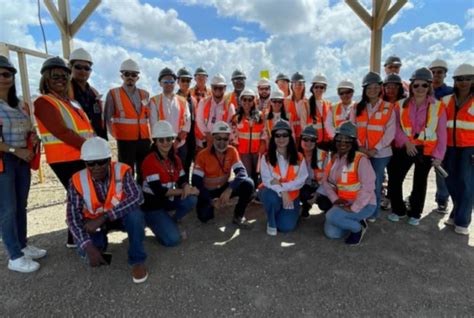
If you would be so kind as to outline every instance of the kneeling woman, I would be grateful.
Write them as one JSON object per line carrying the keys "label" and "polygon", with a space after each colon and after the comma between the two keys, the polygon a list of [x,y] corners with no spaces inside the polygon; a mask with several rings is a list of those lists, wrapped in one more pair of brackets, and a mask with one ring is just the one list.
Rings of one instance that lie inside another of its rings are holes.
{"label": "kneeling woman", "polygon": [[332,157],[326,167],[326,171],[322,184],[326,194],[333,204],[333,207],[327,212],[324,227],[324,231],[327,237],[333,239],[338,239],[343,237],[350,233],[346,239],[346,243],[352,245],[358,245],[361,241],[367,227],[365,219],[371,216],[375,210],[376,206],[375,187],[375,174],[370,162],[366,155],[358,151],[357,134],[355,125],[350,122],[345,122],[338,128],[334,139],[336,152]]}
{"label": "kneeling woman", "polygon": [[297,152],[296,146],[291,134],[292,130],[288,121],[280,120],[273,127],[267,155],[262,157],[261,166],[261,173],[262,181],[258,195],[264,206],[267,216],[267,234],[274,236],[278,231],[285,232],[293,231],[296,226],[299,216],[299,191],[303,186],[308,175],[306,164],[302,155]]}
{"label": "kneeling woman", "polygon": [[[187,182],[181,161],[174,152],[173,143],[176,136],[170,123],[166,121],[160,121],[154,124],[152,131],[152,137],[154,141],[150,152],[145,159],[142,165],[144,202],[142,209],[145,213],[145,220],[146,224],[153,232],[158,240],[165,246],[176,246],[180,241],[180,232],[177,223],[188,213],[193,209],[197,202],[197,196],[200,192],[194,187],[190,186]],[[174,215],[170,216],[171,210],[176,210]]]}

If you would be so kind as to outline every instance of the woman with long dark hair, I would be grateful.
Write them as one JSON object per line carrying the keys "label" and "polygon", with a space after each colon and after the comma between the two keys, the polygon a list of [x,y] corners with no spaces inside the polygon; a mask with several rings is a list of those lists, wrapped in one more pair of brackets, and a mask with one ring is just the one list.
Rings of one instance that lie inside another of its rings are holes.
{"label": "woman with long dark hair", "polygon": [[307,117],[307,121],[305,125],[313,125],[318,133],[318,140],[319,148],[326,150],[329,150],[330,141],[334,138],[334,127],[332,121],[332,106],[330,100],[325,100],[323,96],[327,88],[327,77],[323,74],[318,74],[314,76],[310,90],[312,95],[309,99],[309,113]]}
{"label": "woman with long dark hair", "polygon": [[393,73],[388,75],[384,78],[383,85],[383,100],[394,104],[398,101],[404,98],[405,96],[402,80],[399,75]]}
{"label": "woman with long dark hair", "polygon": [[353,245],[358,245],[361,241],[367,228],[367,224],[365,220],[372,215],[376,207],[375,184],[375,174],[371,165],[366,155],[358,151],[358,146],[356,128],[354,124],[348,121],[340,125],[336,132],[334,140],[336,150],[326,167],[326,172],[322,183],[324,191],[333,205],[326,214],[326,218],[324,226],[324,231],[327,237],[333,239],[339,239],[349,234],[345,240],[346,244]]}
{"label": "woman with long dark hair", "polygon": [[45,257],[46,251],[27,244],[27,214],[26,210],[31,178],[29,162],[34,158],[34,152],[26,146],[30,143],[38,146],[38,140],[33,128],[27,106],[18,99],[16,91],[15,80],[16,69],[5,56],[0,56],[0,190],[0,231],[9,259],[8,266],[10,270],[27,273],[37,271],[41,265],[33,259]]}
{"label": "woman with long dark hair", "polygon": [[354,85],[352,81],[348,80],[343,80],[338,84],[337,91],[340,101],[334,105],[332,111],[331,110],[332,127],[337,128],[344,122],[350,120],[348,121],[354,122],[354,116],[355,112],[353,110],[355,102],[352,100],[354,93]]}
{"label": "woman with long dark hair", "polygon": [[299,191],[303,186],[308,175],[306,163],[302,155],[297,152],[296,144],[291,134],[292,130],[288,121],[280,120],[273,127],[268,149],[267,155],[263,156],[261,162],[261,171],[262,183],[258,192],[259,197],[264,206],[267,217],[267,234],[273,236],[277,235],[277,231],[284,232],[288,232],[295,229],[299,216],[300,203],[299,196]]}
{"label": "woman with long dark hair", "polygon": [[[284,98],[284,94],[281,90],[275,89],[277,90],[272,91],[270,97],[270,106],[267,113],[265,115],[265,133],[267,137],[267,145],[270,138],[271,138],[271,134],[273,127],[279,120],[283,120],[287,121],[291,123],[291,114],[287,114],[285,107],[283,107],[285,96]],[[294,132],[292,135],[294,136]]]}
{"label": "woman with long dark hair", "polygon": [[290,123],[294,130],[295,136],[295,140],[299,142],[300,135],[303,128],[307,125],[308,117],[309,106],[308,101],[305,96],[305,78],[301,73],[297,72],[291,77],[291,95],[285,99],[285,109],[287,114],[291,114]]}

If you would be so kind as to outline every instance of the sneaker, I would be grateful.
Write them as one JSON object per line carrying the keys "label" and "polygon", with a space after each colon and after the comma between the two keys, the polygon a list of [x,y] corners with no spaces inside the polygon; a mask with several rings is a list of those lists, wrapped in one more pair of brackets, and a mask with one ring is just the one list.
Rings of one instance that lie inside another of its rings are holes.
{"label": "sneaker", "polygon": [[31,245],[27,245],[26,247],[22,249],[23,254],[27,257],[34,260],[37,259],[39,259],[47,255],[47,251],[43,249],[41,249]]}
{"label": "sneaker", "polygon": [[235,217],[232,221],[232,223],[236,225],[240,228],[245,229],[251,229],[253,227],[251,223],[246,220],[245,217],[239,218],[240,217]]}
{"label": "sneaker", "polygon": [[371,218],[367,218],[366,220],[371,223],[375,223],[377,219],[374,217],[369,217]]}
{"label": "sneaker", "polygon": [[448,214],[448,208],[447,204],[438,204],[437,208],[433,209],[432,212],[436,212],[442,214]]}
{"label": "sneaker", "polygon": [[277,234],[277,228],[271,227],[267,224],[267,234],[271,236],[276,236]]}
{"label": "sneaker", "polygon": [[444,223],[445,225],[450,226],[455,226],[454,219],[452,218],[448,218]]}
{"label": "sneaker", "polygon": [[364,235],[366,231],[366,228],[362,227],[361,231],[360,231],[356,233],[351,233],[347,238],[345,241],[345,243],[349,245],[356,246],[360,244]]}
{"label": "sneaker", "polygon": [[71,249],[76,249],[77,247],[78,246],[74,243],[67,243],[65,244],[66,248]]}
{"label": "sneaker", "polygon": [[455,233],[462,235],[469,235],[469,229],[468,227],[456,226],[455,225],[455,230],[454,228]]}
{"label": "sneaker", "polygon": [[387,217],[387,219],[393,222],[399,222],[402,217],[401,217],[398,215],[394,213],[390,213]]}
{"label": "sneaker", "polygon": [[134,283],[138,284],[142,283],[146,281],[148,277],[148,274],[146,268],[144,264],[134,264],[132,268],[132,278]]}
{"label": "sneaker", "polygon": [[414,226],[418,226],[420,224],[420,220],[419,218],[411,217],[410,217],[407,222],[409,224]]}
{"label": "sneaker", "polygon": [[8,267],[9,270],[25,273],[30,273],[36,271],[40,268],[40,264],[37,262],[31,259],[26,256],[23,256],[19,258],[14,260],[9,260]]}

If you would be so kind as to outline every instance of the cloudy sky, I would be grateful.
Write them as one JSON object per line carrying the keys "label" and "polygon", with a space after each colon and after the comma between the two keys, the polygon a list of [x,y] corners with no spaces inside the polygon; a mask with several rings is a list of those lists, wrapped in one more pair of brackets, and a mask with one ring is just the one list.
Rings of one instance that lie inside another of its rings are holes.
{"label": "cloudy sky", "polygon": [[[308,81],[317,73],[321,72],[327,75],[329,82],[327,96],[334,96],[337,83],[344,78],[352,79],[358,88],[369,64],[370,34],[368,29],[342,0],[173,0],[104,0],[74,39],[74,47],[83,47],[93,55],[94,62],[92,82],[103,93],[113,86],[120,85],[119,68],[121,61],[131,57],[139,63],[142,73],[139,85],[155,94],[159,89],[156,79],[160,69],[167,66],[176,70],[184,66],[192,70],[201,65],[212,75],[220,71],[229,79],[234,68],[240,68],[246,72],[249,86],[254,87],[262,69],[269,70],[272,80],[280,71],[290,75],[296,71],[303,73]],[[407,78],[415,68],[428,65],[434,58],[444,58],[448,63],[451,71],[459,64],[474,61],[474,0],[410,0],[384,30],[382,60],[393,54],[400,56],[403,62],[402,77]],[[2,26],[0,30],[0,42],[5,42],[45,52],[45,48],[38,20],[37,0],[0,0]],[[61,55],[60,34],[41,0],[42,20],[44,27],[49,54]],[[33,93],[37,92],[41,59],[29,58],[30,85]],[[85,4],[86,0],[72,0],[71,15],[74,19]],[[370,11],[372,0],[362,0],[364,6]],[[16,64],[16,56],[13,52],[10,57]]]}

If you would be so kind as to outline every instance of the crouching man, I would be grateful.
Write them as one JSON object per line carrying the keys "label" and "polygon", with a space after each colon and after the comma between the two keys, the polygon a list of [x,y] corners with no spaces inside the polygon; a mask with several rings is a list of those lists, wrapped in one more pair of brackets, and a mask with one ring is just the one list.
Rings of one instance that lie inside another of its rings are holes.
{"label": "crouching man", "polygon": [[95,267],[109,263],[111,255],[104,254],[107,249],[108,242],[107,235],[110,230],[126,230],[129,240],[128,261],[132,268],[133,283],[141,283],[147,280],[148,275],[144,263],[147,255],[144,250],[144,216],[139,207],[143,200],[142,193],[134,180],[131,168],[125,164],[111,161],[112,154],[108,143],[99,136],[86,140],[81,149],[81,159],[86,163],[86,168],[73,175],[68,189],[67,204],[67,222],[81,255],[86,257],[91,267]]}
{"label": "crouching man", "polygon": [[[234,210],[233,223],[242,228],[249,228],[251,225],[244,217],[245,210],[252,198],[254,190],[254,183],[248,176],[245,168],[240,160],[238,153],[235,147],[229,145],[231,130],[228,124],[222,121],[218,121],[214,126],[212,131],[213,141],[211,145],[198,153],[196,160],[192,178],[192,184],[199,189],[199,193],[197,207],[197,214],[200,221],[206,222],[214,217],[214,208],[220,208],[231,204],[231,198],[237,197],[238,201]],[[229,181],[232,169],[236,177],[231,181]]]}

